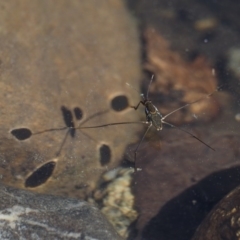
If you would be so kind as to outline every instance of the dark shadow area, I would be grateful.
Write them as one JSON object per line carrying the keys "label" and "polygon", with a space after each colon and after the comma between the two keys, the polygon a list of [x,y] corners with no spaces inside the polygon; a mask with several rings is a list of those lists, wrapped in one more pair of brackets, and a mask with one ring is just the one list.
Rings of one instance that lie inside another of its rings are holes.
{"label": "dark shadow area", "polygon": [[81,120],[83,117],[83,112],[79,107],[75,107],[74,109],[74,113],[77,120]]}
{"label": "dark shadow area", "polygon": [[127,97],[123,95],[119,95],[121,96],[117,96],[112,99],[111,104],[111,108],[115,111],[119,112],[122,111],[128,107],[129,105]]}
{"label": "dark shadow area", "polygon": [[47,181],[50,176],[51,178],[51,176],[56,165],[57,164],[53,161],[52,161],[43,165],[36,170],[26,179],[25,183],[25,187],[31,187],[31,188],[40,186],[41,185]]}
{"label": "dark shadow area", "polygon": [[65,123],[65,124],[69,129],[69,135],[70,133],[71,137],[74,137],[75,135],[76,129],[73,127],[75,127],[73,119],[73,116],[70,110],[64,106],[61,106],[61,108],[63,119]]}
{"label": "dark shadow area", "polygon": [[190,240],[199,225],[215,205],[217,203],[227,194],[234,189],[240,184],[240,166],[230,168],[210,175],[195,185],[185,191],[172,200],[170,200],[148,224],[145,228],[142,235],[142,239],[150,240],[170,240],[174,239],[183,240]]}
{"label": "dark shadow area", "polygon": [[108,164],[109,162],[110,164],[111,158],[111,150],[109,146],[104,144],[100,147],[99,151],[100,153],[100,162],[101,166],[104,166]]}
{"label": "dark shadow area", "polygon": [[11,134],[16,138],[21,141],[24,140],[25,140],[31,137],[32,133],[29,129],[25,128],[18,128],[20,129],[15,129],[11,131]]}
{"label": "dark shadow area", "polygon": [[190,9],[181,8],[179,9],[178,9],[176,14],[177,20],[184,22],[188,22],[192,23],[195,19],[195,17],[191,11],[188,10]]}
{"label": "dark shadow area", "polygon": [[228,62],[227,57],[222,55],[219,55],[215,64],[215,66],[214,66],[216,71],[220,86],[222,84],[224,84],[229,83],[229,82],[233,77],[230,70],[229,70],[227,66]]}
{"label": "dark shadow area", "polygon": [[210,31],[206,31],[200,35],[198,40],[199,42],[199,44],[203,44],[208,43],[211,41],[214,41],[217,37],[217,36],[216,32],[212,30],[213,31],[208,30]]}

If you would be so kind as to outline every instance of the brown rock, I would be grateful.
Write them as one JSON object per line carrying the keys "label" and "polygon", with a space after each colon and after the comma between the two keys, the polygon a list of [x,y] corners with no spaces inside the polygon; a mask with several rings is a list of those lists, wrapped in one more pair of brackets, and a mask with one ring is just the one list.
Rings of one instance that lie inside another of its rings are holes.
{"label": "brown rock", "polygon": [[[138,94],[127,87],[125,81],[137,88],[140,74],[138,33],[135,24],[126,9],[122,1],[116,0],[98,2],[90,0],[78,1],[71,1],[61,0],[57,2],[53,1],[33,1],[25,0],[20,2],[16,1],[2,1],[0,11],[1,32],[0,37],[1,60],[0,105],[1,123],[0,130],[1,138],[0,153],[0,173],[4,183],[20,188],[33,187],[38,192],[83,197],[92,190],[101,173],[107,169],[118,165],[126,145],[133,140],[139,125],[127,125],[108,128],[72,131],[51,131],[35,135],[30,135],[49,129],[66,127],[65,122],[68,126],[77,126],[93,115],[97,115],[85,123],[83,126],[101,124],[109,122],[134,121],[139,118],[135,112],[128,108],[129,102],[134,103],[138,101]],[[98,114],[106,110],[105,114]]]}

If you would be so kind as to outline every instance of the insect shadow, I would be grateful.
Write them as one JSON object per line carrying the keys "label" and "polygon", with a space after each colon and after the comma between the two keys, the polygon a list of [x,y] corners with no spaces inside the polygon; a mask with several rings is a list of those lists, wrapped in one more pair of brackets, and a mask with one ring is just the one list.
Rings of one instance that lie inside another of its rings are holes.
{"label": "insect shadow", "polygon": [[[168,117],[178,111],[189,106],[190,105],[198,102],[213,95],[213,94],[219,90],[219,88],[216,89],[216,90],[209,94],[195,101],[186,104],[181,107],[178,108],[163,116],[159,111],[157,108],[148,97],[150,86],[153,80],[154,76],[155,75],[152,75],[148,88],[146,96],[142,93],[140,95],[142,99],[139,102],[136,106],[131,106],[131,108],[135,109],[136,111],[139,107],[141,103],[145,108],[146,121],[122,122],[107,123],[102,125],[78,127],[74,129],[90,129],[99,128],[117,125],[134,124],[144,124],[149,126],[147,128],[136,148],[134,151],[134,169],[136,172],[137,168],[137,154],[138,150],[142,143],[145,137],[151,128],[152,126],[158,131],[162,130],[163,129],[163,125],[167,125],[173,128],[175,128],[183,132],[184,132],[197,140],[213,151],[215,151],[215,149],[194,135],[190,132],[182,128],[176,126],[164,120]],[[129,83],[125,83],[129,86],[134,90],[138,92],[135,88],[133,88]]]}
{"label": "insect shadow", "polygon": [[[47,129],[40,131],[36,132],[32,132],[29,128],[19,128],[11,130],[10,132],[14,137],[20,141],[23,141],[30,138],[31,136],[36,135],[43,134],[48,132],[59,131],[66,131],[65,135],[58,150],[55,154],[57,158],[61,153],[68,136],[74,138],[76,133],[75,120],[81,120],[83,116],[83,112],[79,107],[75,107],[72,111],[65,106],[61,106],[61,111],[64,123],[65,123],[65,127]],[[40,166],[36,169],[26,178],[25,183],[25,187],[29,187],[32,188],[37,187],[43,184],[51,177],[56,166],[56,162],[53,160],[47,162]],[[101,156],[100,161],[101,165],[107,164],[110,160],[111,156],[111,152],[108,146],[103,144],[100,148],[100,152]],[[85,123],[90,120],[100,115],[108,112],[109,110],[98,112],[90,116],[83,121],[78,124],[78,127],[81,127]],[[82,134],[95,141],[97,141],[88,135],[88,134],[81,131]]]}

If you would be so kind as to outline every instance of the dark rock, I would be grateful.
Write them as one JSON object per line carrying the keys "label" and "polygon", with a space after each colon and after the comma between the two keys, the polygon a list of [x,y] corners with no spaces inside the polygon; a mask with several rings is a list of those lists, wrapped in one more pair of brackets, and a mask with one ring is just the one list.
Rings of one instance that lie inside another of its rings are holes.
{"label": "dark rock", "polygon": [[239,229],[240,231],[240,187],[237,187],[214,207],[214,208],[197,230],[192,240],[218,240],[222,239],[227,240],[239,240],[240,234]]}

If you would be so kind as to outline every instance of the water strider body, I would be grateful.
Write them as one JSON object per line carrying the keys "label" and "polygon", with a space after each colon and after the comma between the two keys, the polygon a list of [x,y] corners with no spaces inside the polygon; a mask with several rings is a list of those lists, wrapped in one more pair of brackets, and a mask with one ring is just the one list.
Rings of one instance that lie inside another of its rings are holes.
{"label": "water strider body", "polygon": [[[145,110],[146,118],[147,122],[148,122],[155,127],[157,131],[162,130],[163,127],[162,122],[162,116],[160,112],[159,111],[156,106],[155,107],[151,101],[152,100],[144,99],[144,101],[140,101],[141,104],[145,106]],[[137,108],[134,109],[137,110]]]}

